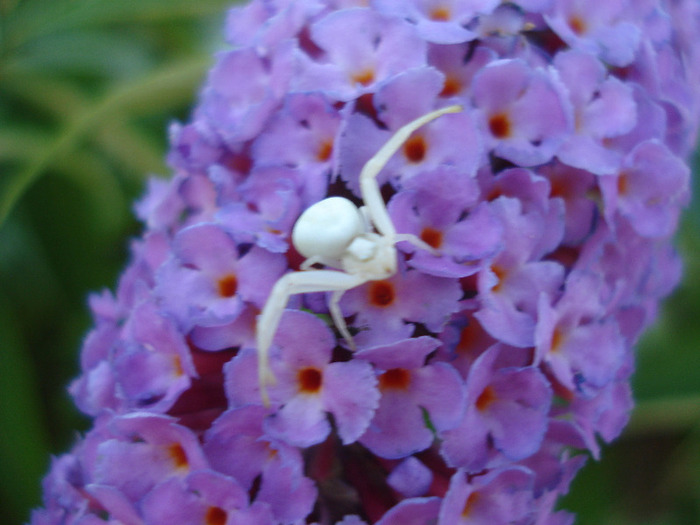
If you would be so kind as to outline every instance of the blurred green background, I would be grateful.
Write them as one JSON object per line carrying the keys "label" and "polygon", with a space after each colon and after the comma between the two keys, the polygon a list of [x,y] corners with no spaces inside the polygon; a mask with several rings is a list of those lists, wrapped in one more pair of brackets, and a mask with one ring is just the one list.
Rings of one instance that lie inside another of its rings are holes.
{"label": "blurred green background", "polygon": [[[79,343],[91,324],[86,305],[87,293],[114,285],[127,256],[128,238],[141,231],[130,210],[150,174],[166,175],[167,124],[174,119],[185,120],[210,62],[212,50],[220,48],[225,9],[231,0],[0,0],[0,524],[22,524],[40,501],[40,480],[48,468],[50,455],[65,452],[89,422],[77,413],[64,388],[77,375]],[[581,525],[700,525],[700,206],[686,212],[678,245],[686,258],[685,282],[665,306],[659,323],[641,344],[635,386],[638,407],[624,436],[604,451],[602,463],[590,463],[578,477],[562,506],[578,512]]]}

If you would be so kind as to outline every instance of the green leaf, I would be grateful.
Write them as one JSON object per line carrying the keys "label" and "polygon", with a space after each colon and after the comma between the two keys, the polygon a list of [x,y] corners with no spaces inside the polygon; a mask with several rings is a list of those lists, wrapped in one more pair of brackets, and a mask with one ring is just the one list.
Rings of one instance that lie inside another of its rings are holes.
{"label": "green leaf", "polygon": [[123,85],[116,86],[66,123],[53,142],[24,169],[14,176],[9,177],[4,186],[0,195],[0,227],[6,219],[21,196],[55,160],[73,150],[92,133],[103,125],[105,121],[115,116],[154,114],[174,108],[191,98],[196,85],[200,83],[209,63],[209,59],[198,58],[170,65],[165,65],[144,77]]}
{"label": "green leaf", "polygon": [[[53,171],[70,180],[81,189],[85,201],[94,211],[93,215],[98,228],[112,231],[123,227],[130,205],[126,200],[126,194],[115,176],[112,164],[89,149],[84,149],[59,158],[51,165]],[[10,128],[0,130],[0,161],[8,165],[28,160],[44,151],[49,143],[49,138],[34,129],[25,130]],[[130,159],[126,165],[132,167],[135,173],[142,174],[148,172],[143,169],[163,165],[159,155],[160,150],[154,146],[150,148],[140,141],[131,148],[120,152],[124,159]],[[124,147],[129,146],[131,130],[110,126],[111,133],[104,133],[110,141],[116,141]],[[5,176],[11,174],[10,168],[6,168]],[[139,176],[136,180],[139,184],[143,179]]]}
{"label": "green leaf", "polygon": [[48,2],[41,0],[24,0],[11,12],[6,21],[6,49],[17,49],[36,39],[50,34],[70,31],[77,28],[94,27],[118,23],[147,23],[197,18],[222,12],[233,3],[229,0],[199,0],[195,2],[191,0],[128,0],[116,1],[94,0],[52,0]]}
{"label": "green leaf", "polygon": [[134,33],[92,30],[81,30],[52,35],[29,42],[7,62],[6,68],[10,70],[31,70],[44,73],[66,73],[119,78],[126,76],[133,76],[154,66],[154,59],[151,47],[143,38],[135,38]]}
{"label": "green leaf", "polygon": [[76,81],[64,79],[43,73],[6,68],[3,74],[3,81],[0,85],[0,92],[5,100],[9,100],[15,103],[20,102],[39,112],[39,114],[25,115],[22,121],[26,122],[30,121],[30,115],[36,121],[45,114],[63,121],[90,104],[90,100],[84,89],[78,86]]}
{"label": "green leaf", "polygon": [[16,329],[17,322],[7,300],[0,290],[0,332],[2,336],[2,349],[0,353],[0,442],[0,470],[3,474],[4,482],[0,484],[0,498],[3,502],[3,512],[18,522],[24,518],[25,509],[39,502],[39,487],[37,480],[46,469],[47,461],[46,452],[48,448],[47,432],[42,420],[41,404],[38,398],[38,386],[33,370],[29,352]]}
{"label": "green leaf", "polygon": [[89,211],[88,215],[92,221],[92,230],[100,232],[104,235],[114,234],[122,231],[129,217],[130,204],[127,199],[127,195],[112,173],[111,164],[105,159],[89,150],[85,149],[73,153],[62,160],[60,168],[64,178],[73,183],[81,192],[81,199]]}
{"label": "green leaf", "polygon": [[[0,126],[0,163],[10,163],[25,162],[38,154],[47,147],[49,141],[49,137],[43,129],[37,126],[25,125],[22,126],[10,123]],[[8,173],[4,173],[1,177],[6,177]]]}
{"label": "green leaf", "polygon": [[98,134],[93,137],[93,141],[112,158],[113,164],[120,167],[127,175],[130,180],[141,186],[145,176],[152,174],[160,174],[167,170],[163,153],[164,147],[161,143],[153,139],[152,135],[144,132],[136,126],[127,122],[119,122],[115,118],[100,129]]}

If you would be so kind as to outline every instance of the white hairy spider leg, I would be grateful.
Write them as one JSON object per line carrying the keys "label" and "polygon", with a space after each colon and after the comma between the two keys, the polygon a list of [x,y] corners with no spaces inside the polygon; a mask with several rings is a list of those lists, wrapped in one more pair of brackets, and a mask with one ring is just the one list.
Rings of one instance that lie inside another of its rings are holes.
{"label": "white hairy spider leg", "polygon": [[418,248],[425,250],[429,252],[434,255],[439,255],[440,251],[428,244],[419,237],[413,234],[396,234],[395,239],[397,243],[403,241],[409,242]]}
{"label": "white hairy spider leg", "polygon": [[339,302],[343,295],[349,288],[341,290],[337,290],[333,292],[329,301],[329,310],[334,323],[340,333],[348,344],[351,350],[355,351],[356,347],[354,341],[350,333],[339,305]]}
{"label": "white hairy spider leg", "polygon": [[[269,350],[279,322],[291,295],[306,293],[332,291],[341,293],[367,281],[364,277],[333,270],[313,270],[306,272],[294,272],[283,275],[275,284],[257,321],[258,327],[273,327],[271,330],[257,330],[256,341],[258,352],[258,375],[261,395],[264,405],[269,407],[269,398],[266,386],[276,384],[276,379],[269,366]],[[342,320],[342,314],[338,314]],[[345,326],[345,332],[349,335]]]}
{"label": "white hairy spider leg", "polygon": [[459,105],[453,105],[429,113],[401,127],[364,166],[359,177],[360,189],[364,204],[375,228],[380,234],[391,237],[396,235],[395,229],[386,209],[376,177],[390,159],[408,139],[413,132],[431,121],[449,113],[457,113],[462,111],[463,107]]}

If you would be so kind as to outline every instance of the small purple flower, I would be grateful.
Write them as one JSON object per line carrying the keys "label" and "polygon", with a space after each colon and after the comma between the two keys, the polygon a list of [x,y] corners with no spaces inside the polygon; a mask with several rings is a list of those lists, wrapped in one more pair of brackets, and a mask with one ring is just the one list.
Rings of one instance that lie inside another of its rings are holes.
{"label": "small purple flower", "polygon": [[429,447],[437,434],[456,425],[463,407],[463,383],[456,370],[446,363],[436,363],[423,366],[426,356],[438,346],[439,342],[426,336],[389,345],[365,349],[356,354],[357,358],[371,362],[381,371],[378,377],[378,387],[381,394],[379,405],[367,430],[358,441],[379,456],[392,459],[406,457]]}
{"label": "small purple flower", "polygon": [[629,371],[624,369],[617,377],[602,388],[591,398],[577,398],[572,403],[571,409],[574,415],[577,429],[589,450],[597,460],[600,456],[600,441],[596,438],[600,437],[606,442],[610,442],[618,437],[629,420],[629,415],[634,403],[630,386],[628,381]]}
{"label": "small purple flower", "polygon": [[468,472],[477,472],[485,468],[505,464],[527,458],[538,450],[548,425],[548,414],[551,401],[551,389],[544,375],[536,368],[531,366],[509,367],[498,366],[498,357],[511,350],[494,346],[475,361],[466,380],[467,408],[458,426],[444,434],[443,454],[450,465],[464,469]]}
{"label": "small purple flower", "polygon": [[585,239],[595,226],[594,220],[597,216],[596,203],[588,195],[594,190],[596,178],[591,172],[577,169],[558,162],[555,162],[539,168],[538,173],[549,180],[549,196],[553,199],[562,199],[564,210],[564,229],[562,244],[566,246],[577,245]]}
{"label": "small purple flower", "polygon": [[257,167],[287,167],[295,170],[300,191],[304,195],[303,204],[307,206],[323,198],[327,190],[328,174],[337,162],[338,150],[338,136],[342,119],[337,109],[332,106],[330,100],[318,93],[301,93],[288,96],[281,111],[272,119],[266,130],[255,139],[251,148]]}
{"label": "small purple flower", "polygon": [[[442,75],[432,67],[411,68],[380,85],[372,98],[371,111],[376,112],[376,120],[361,113],[352,114],[347,120],[347,127],[341,132],[339,163],[340,174],[352,191],[359,195],[357,178],[362,167],[376,152],[376,145],[387,141],[391,132],[443,104],[439,97],[445,81]],[[464,174],[474,174],[483,159],[482,141],[472,114],[464,111],[457,114],[447,115],[426,125],[413,133],[397,155],[392,158],[378,179],[381,184],[387,178],[395,180],[397,185],[402,185],[416,175],[448,164]],[[456,125],[462,130],[458,136],[451,132]]]}
{"label": "small purple flower", "polygon": [[[386,171],[393,173],[402,183],[410,179],[415,175],[445,165],[453,166],[465,175],[474,174],[483,159],[482,139],[477,128],[474,115],[466,110],[456,114],[445,115],[415,131],[402,147],[399,154],[389,161]],[[412,69],[398,75],[378,88],[373,100],[377,111],[377,118],[390,130],[394,130],[444,104],[439,98],[444,86],[445,79],[431,67]],[[456,127],[461,130],[458,136],[450,132]],[[351,148],[351,144],[346,144],[346,150]]]}
{"label": "small purple flower", "polygon": [[267,411],[260,405],[247,405],[242,407],[231,409],[221,415],[206,433],[203,449],[206,456],[217,471],[232,477],[248,492],[257,486],[256,502],[263,503],[270,507],[277,519],[293,521],[301,518],[309,513],[317,496],[317,491],[311,479],[304,476],[303,460],[297,448],[281,441],[270,438],[264,431],[264,424]]}
{"label": "small purple flower", "polygon": [[571,166],[588,170],[598,175],[611,173],[619,168],[622,160],[622,153],[604,146],[607,139],[627,133],[635,126],[637,116],[632,88],[615,77],[607,77],[604,65],[592,55],[576,51],[560,52],[555,58],[554,64],[562,80],[568,89],[574,108],[574,134],[565,141],[558,150],[557,157],[563,162]]}
{"label": "small purple flower", "polygon": [[404,190],[393,197],[389,204],[389,211],[395,224],[401,231],[415,235],[440,253],[436,255],[404,243],[414,253],[409,264],[425,273],[443,277],[463,277],[476,273],[481,267],[483,260],[488,260],[502,249],[502,224],[488,206],[479,202],[480,192],[476,179],[464,179],[458,171],[450,168],[443,168],[433,171],[426,171],[405,183]]}
{"label": "small purple flower", "polygon": [[615,319],[603,315],[606,311],[605,296],[607,291],[597,276],[573,272],[567,278],[565,291],[554,307],[549,305],[545,296],[541,297],[538,314],[539,321],[536,333],[536,361],[544,361],[561,384],[571,390],[578,390],[586,395],[589,391],[604,387],[614,378],[624,361],[624,342]]}
{"label": "small purple flower", "polygon": [[609,222],[611,214],[618,212],[625,217],[640,235],[652,237],[665,237],[675,230],[678,219],[679,207],[687,202],[690,171],[686,165],[676,157],[661,143],[654,141],[648,141],[640,144],[626,157],[617,176],[602,178],[601,185]]}
{"label": "small purple flower", "polygon": [[[202,103],[199,110],[204,118],[214,128],[210,131],[217,134],[228,144],[234,144],[239,141],[251,139],[261,131],[266,120],[272,113],[282,96],[287,90],[291,75],[291,67],[294,48],[289,45],[280,45],[269,60],[264,60],[251,48],[242,48],[223,54],[211,72],[207,87],[202,94]],[[243,78],[237,74],[243,69],[249,73]]]}
{"label": "small purple flower", "polygon": [[221,206],[215,217],[216,221],[232,236],[237,244],[246,245],[252,243],[270,252],[285,253],[289,246],[288,242],[294,222],[298,216],[302,207],[302,200],[298,194],[298,177],[295,171],[287,167],[270,167],[253,169],[240,188],[240,199],[230,204]]}
{"label": "small purple flower", "polygon": [[323,11],[324,6],[319,2],[291,2],[287,0],[279,1],[258,1],[252,2],[247,5],[230,9],[226,21],[225,33],[229,43],[236,47],[253,44],[256,49],[264,55],[275,49],[282,41],[292,38],[299,32],[303,30],[306,24]]}
{"label": "small purple flower", "polygon": [[[377,381],[369,365],[361,361],[330,363],[332,344],[331,333],[320,320],[309,314],[289,311],[284,317],[278,330],[272,356],[272,369],[277,379],[277,384],[270,388],[270,397],[273,405],[279,408],[265,420],[265,430],[273,437],[295,446],[306,447],[324,441],[331,429],[327,413],[334,415],[338,432],[344,443],[351,443],[357,440],[367,427],[376,407],[379,395],[376,389]],[[232,361],[228,370],[227,384],[232,407],[261,401],[256,375],[257,361],[252,352],[244,352]]]}
{"label": "small purple flower", "polygon": [[191,474],[184,479],[172,478],[155,487],[144,500],[142,505],[145,524],[169,523],[175,525],[184,525],[192,523],[211,523],[244,524],[253,523],[264,525],[275,523],[272,512],[268,506],[258,503],[248,506],[248,495],[233,479],[216,473],[203,471]]}
{"label": "small purple flower", "polygon": [[388,279],[370,282],[347,292],[340,301],[345,315],[355,317],[354,325],[361,329],[355,338],[360,347],[378,346],[410,337],[413,332],[413,327],[409,322],[423,323],[429,331],[439,332],[451,313],[457,311],[460,291],[456,281],[425,274],[416,270],[401,269],[396,275]]}
{"label": "small purple flower", "polygon": [[550,71],[539,68],[534,69],[520,59],[507,59],[490,63],[475,76],[472,88],[472,95],[476,108],[480,111],[482,125],[487,130],[485,135],[488,147],[493,149],[496,155],[521,166],[531,166],[545,163],[550,160],[570,131],[572,123],[571,107],[559,80]]}
{"label": "small purple flower", "polygon": [[490,13],[498,5],[498,1],[492,0],[455,0],[446,2],[442,0],[411,0],[399,3],[386,0],[378,0],[375,7],[380,12],[403,18],[416,25],[417,31],[426,41],[441,44],[455,44],[471,40],[475,38],[474,32],[468,29],[471,23],[477,20],[478,15]]}
{"label": "small purple flower", "polygon": [[497,59],[498,55],[488,47],[482,46],[471,47],[466,45],[458,46],[432,45],[428,48],[428,63],[444,74],[444,81],[439,95],[444,98],[455,97],[463,97],[467,96],[474,77],[485,65]]}
{"label": "small purple flower", "polygon": [[629,0],[616,0],[592,3],[581,0],[554,0],[552,9],[546,17],[547,22],[554,32],[572,48],[588,51],[600,56],[603,60],[616,66],[626,66],[632,61],[641,39],[640,27],[627,18],[635,12]]}
{"label": "small purple flower", "polygon": [[[482,170],[479,177],[481,191],[487,201],[495,201],[500,197],[513,198],[520,202],[522,208],[521,213],[527,218],[522,222],[527,222],[529,228],[539,228],[539,233],[534,236],[535,243],[529,246],[530,253],[528,257],[533,260],[540,259],[545,255],[553,251],[561,244],[565,226],[561,223],[565,212],[561,202],[552,199],[553,188],[545,179],[538,174],[530,170],[522,168],[513,168],[504,170],[496,174],[492,174],[486,170]],[[491,208],[495,213],[505,202],[494,202]],[[511,241],[511,245],[516,244]]]}
{"label": "small purple flower", "polygon": [[172,419],[167,417],[134,412],[130,414],[105,421],[103,426],[88,436],[84,453],[84,464],[90,476],[90,482],[100,486],[111,487],[133,502],[138,501],[162,480],[172,477],[183,477],[196,470],[208,468],[208,464],[194,433],[187,428],[177,425]]}
{"label": "small purple flower", "polygon": [[359,8],[333,12],[310,26],[310,39],[322,51],[318,61],[300,53],[297,58],[300,72],[293,86],[296,91],[312,91],[323,85],[324,92],[339,100],[350,100],[364,93],[369,93],[381,82],[408,69],[425,65],[425,42],[415,34],[411,26],[399,18],[382,16],[374,10]]}
{"label": "small purple flower", "polygon": [[248,304],[261,308],[270,289],[284,269],[282,258],[256,247],[251,248],[247,253],[241,254],[232,237],[216,224],[203,223],[180,231],[173,241],[173,256],[160,268],[156,277],[156,293],[160,298],[162,308],[176,319],[186,332],[195,325],[209,326],[225,324],[236,319]]}
{"label": "small purple flower", "polygon": [[530,523],[533,506],[533,496],[532,491],[533,473],[519,466],[489,471],[485,474],[475,476],[470,479],[463,471],[459,471],[454,475],[440,511],[438,523],[442,525],[459,524],[503,523],[522,524]]}
{"label": "small purple flower", "polygon": [[84,375],[72,383],[70,391],[79,407],[86,413],[96,416],[107,407],[118,412],[133,410],[145,410],[162,413],[168,410],[182,393],[190,387],[192,378],[197,376],[188,348],[182,335],[171,318],[162,315],[152,300],[137,303],[121,327],[111,322],[103,321],[85,340],[82,366]]}
{"label": "small purple flower", "polygon": [[479,321],[490,334],[508,344],[521,347],[531,346],[534,341],[534,334],[537,305],[536,299],[540,294],[553,295],[563,282],[563,267],[557,263],[545,260],[532,259],[532,254],[547,228],[552,227],[543,221],[540,214],[523,212],[521,200],[503,196],[492,202],[492,209],[497,212],[503,221],[505,233],[503,242],[504,248],[478,275],[478,287],[481,299],[481,308],[475,315]]}
{"label": "small purple flower", "polygon": [[126,407],[134,409],[144,409],[162,412],[170,408],[177,398],[190,387],[192,377],[197,376],[187,345],[171,320],[158,314],[154,304],[147,302],[136,307],[132,315],[123,328],[121,341],[112,348],[111,360],[114,374],[116,393]]}
{"label": "small purple flower", "polygon": [[452,364],[460,373],[463,377],[467,376],[476,359],[497,341],[484,328],[474,314],[479,305],[473,300],[466,300],[461,303],[462,308],[461,312],[453,317],[441,334],[443,346],[437,350],[439,358]]}

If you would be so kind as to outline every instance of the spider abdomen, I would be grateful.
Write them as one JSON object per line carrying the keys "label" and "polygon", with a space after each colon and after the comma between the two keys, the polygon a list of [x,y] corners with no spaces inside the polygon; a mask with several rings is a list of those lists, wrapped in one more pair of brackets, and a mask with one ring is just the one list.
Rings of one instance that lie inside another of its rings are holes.
{"label": "spider abdomen", "polygon": [[352,241],[364,232],[364,221],[359,209],[350,201],[342,197],[329,197],[314,204],[304,211],[296,222],[292,232],[292,241],[298,252],[307,258],[314,257],[320,257],[334,259],[340,259]]}

